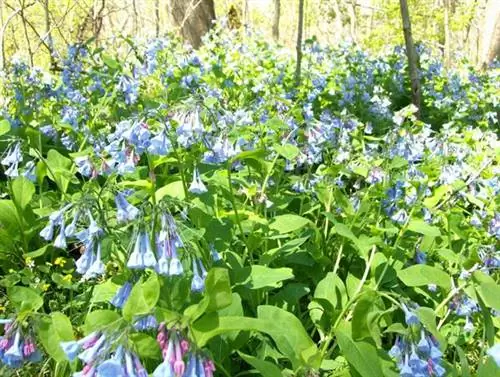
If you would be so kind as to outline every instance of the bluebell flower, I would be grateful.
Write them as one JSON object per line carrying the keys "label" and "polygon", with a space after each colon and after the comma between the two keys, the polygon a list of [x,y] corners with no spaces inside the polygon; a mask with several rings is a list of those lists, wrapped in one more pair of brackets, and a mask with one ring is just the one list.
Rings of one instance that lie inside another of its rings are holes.
{"label": "bluebell flower", "polygon": [[123,308],[123,307],[129,296],[132,289],[132,285],[131,283],[127,281],[123,286],[121,286],[115,295],[111,300],[110,303],[116,307],[119,308]]}
{"label": "bluebell flower", "polygon": [[139,82],[133,78],[123,75],[119,78],[118,87],[122,92],[125,98],[125,103],[128,105],[132,105],[137,102],[139,95]]}
{"label": "bluebell flower", "polygon": [[220,261],[221,259],[221,257],[219,253],[216,249],[214,245],[212,243],[210,246],[210,253],[213,261],[216,262]]}
{"label": "bluebell flower", "polygon": [[133,269],[137,269],[154,268],[157,262],[153,251],[151,245],[148,234],[143,232],[138,234],[136,240],[134,248],[131,254],[127,263],[127,267]]}
{"label": "bluebell flower", "polygon": [[195,194],[202,194],[207,192],[208,191],[206,187],[201,179],[199,172],[197,168],[195,168],[193,172],[193,179],[189,188],[188,191]]}
{"label": "bluebell flower", "polygon": [[150,143],[148,147],[148,152],[153,155],[156,155],[163,156],[167,155],[171,147],[170,142],[165,132],[161,131],[160,133],[152,138],[151,137]]}
{"label": "bluebell flower", "polygon": [[25,166],[24,171],[22,174],[25,178],[32,182],[36,182],[36,177],[35,172],[36,166],[34,161],[28,161]]}
{"label": "bluebell flower", "polygon": [[404,304],[401,305],[403,306],[401,306],[405,315],[405,321],[407,325],[415,325],[420,323],[420,322],[417,316],[414,312],[414,311],[410,309]]}
{"label": "bluebell flower", "polygon": [[39,128],[39,129],[42,134],[50,139],[55,140],[57,139],[58,133],[57,135],[57,130],[52,126],[54,125],[46,125]]}
{"label": "bluebell flower", "polygon": [[18,168],[19,164],[23,159],[21,149],[21,143],[17,142],[15,145],[10,147],[8,151],[6,156],[1,160],[1,164],[10,167],[5,171],[5,175],[12,178],[19,176]]}
{"label": "bluebell flower", "polygon": [[117,193],[115,197],[115,201],[117,209],[117,221],[120,222],[131,221],[137,218],[139,214],[139,210],[134,206],[129,203],[128,202],[122,193]]}
{"label": "bluebell flower", "polygon": [[391,216],[391,220],[401,225],[405,224],[408,218],[408,215],[406,211],[407,210],[401,209]]}
{"label": "bluebell flower", "polygon": [[497,212],[492,220],[490,221],[488,229],[488,233],[492,236],[493,236],[500,240],[500,212]]}
{"label": "bluebell flower", "polygon": [[500,369],[500,343],[495,344],[495,345],[488,349],[486,353],[491,357],[492,357],[495,362]]}
{"label": "bluebell flower", "polygon": [[85,280],[94,278],[104,274],[105,272],[105,266],[102,261],[101,258],[101,244],[99,241],[97,244],[97,250],[94,258],[91,264],[83,276],[84,281]]}
{"label": "bluebell flower", "polygon": [[205,280],[203,276],[199,271],[198,266],[195,259],[193,259],[192,263],[193,279],[192,277],[191,287],[191,291],[194,292],[201,292],[204,290],[205,286]]}
{"label": "bluebell flower", "polygon": [[234,146],[226,137],[221,136],[216,139],[214,143],[211,147],[211,150],[204,153],[203,162],[210,164],[221,164],[227,161],[238,154],[240,150],[238,145]]}
{"label": "bluebell flower", "polygon": [[415,254],[415,262],[418,264],[425,264],[427,259],[427,257],[426,253],[420,250],[417,250]]}
{"label": "bluebell flower", "polygon": [[182,275],[184,271],[183,268],[182,264],[179,258],[178,257],[176,249],[172,249],[172,257],[171,257],[168,272],[170,276],[173,276]]}
{"label": "bluebell flower", "polygon": [[194,109],[196,110],[183,114],[179,114],[176,119],[179,124],[176,130],[177,136],[178,136],[177,140],[180,145],[186,148],[199,141],[204,133],[204,129],[200,119],[198,109]]}
{"label": "bluebell flower", "polygon": [[66,227],[65,228],[65,236],[68,237],[72,237],[75,235],[76,231],[77,224],[79,219],[80,213],[81,212],[77,211],[73,218],[72,222]]}
{"label": "bluebell flower", "polygon": [[158,323],[155,316],[151,315],[147,315],[140,318],[135,321],[133,325],[135,329],[139,331],[143,331],[155,329],[158,327]]}
{"label": "bluebell flower", "polygon": [[61,221],[60,226],[60,232],[54,241],[54,247],[65,249],[67,245],[66,242],[65,228],[65,224],[64,221]]}
{"label": "bluebell flower", "polygon": [[93,176],[95,169],[89,157],[87,156],[82,156],[80,157],[76,157],[74,160],[76,166],[80,174],[84,176],[89,177]]}

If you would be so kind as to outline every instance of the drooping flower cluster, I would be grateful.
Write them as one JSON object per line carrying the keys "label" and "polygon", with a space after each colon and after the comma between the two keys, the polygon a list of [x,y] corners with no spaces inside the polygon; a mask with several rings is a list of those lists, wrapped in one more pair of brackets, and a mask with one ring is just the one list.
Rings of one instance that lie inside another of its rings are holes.
{"label": "drooping flower cluster", "polygon": [[465,317],[465,322],[464,331],[472,331],[474,328],[472,318],[475,313],[479,312],[479,307],[477,302],[464,293],[460,294],[457,294],[449,304],[450,308],[455,312],[455,314],[461,317]]}
{"label": "drooping flower cluster", "polygon": [[78,358],[83,364],[82,370],[74,374],[75,377],[113,377],[126,376],[147,377],[148,373],[142,364],[138,356],[132,351],[122,342],[117,344],[117,340],[123,339],[120,332],[94,332],[77,341],[61,342],[61,347],[69,360],[72,361]]}
{"label": "drooping flower cluster", "polygon": [[[72,214],[73,218],[70,224],[66,226],[65,216],[72,205],[69,204],[58,210],[52,213],[49,217],[49,223],[45,226],[40,233],[41,237],[48,241],[54,240],[54,246],[65,250],[67,246],[67,238],[76,238],[82,245],[84,250],[82,255],[76,262],[76,270],[79,274],[83,275],[83,279],[92,279],[105,273],[105,267],[101,259],[101,243],[100,241],[103,231],[94,218],[90,210],[85,211],[75,210]],[[82,219],[82,213],[85,213],[87,218],[86,227],[77,232],[78,226]],[[59,227],[59,234],[54,238],[54,232]]]}
{"label": "drooping flower cluster", "polygon": [[446,371],[442,364],[442,360],[443,354],[439,348],[439,344],[433,336],[428,334],[422,326],[414,310],[402,303],[402,307],[405,315],[405,323],[409,326],[407,335],[397,337],[395,343],[389,352],[389,355],[396,360],[401,377],[411,377],[415,376],[428,377],[436,376],[440,377],[445,375]]}
{"label": "drooping flower cluster", "polygon": [[193,348],[177,329],[167,329],[163,323],[158,328],[157,342],[160,346],[164,361],[154,370],[153,377],[212,377],[215,367],[211,359],[192,349]]}
{"label": "drooping flower cluster", "polygon": [[36,344],[36,341],[32,330],[30,329],[26,330],[22,328],[21,324],[12,319],[0,319],[0,324],[4,324],[4,335],[0,337],[0,364],[4,364],[10,368],[20,368],[26,363],[39,363],[42,359],[42,354]]}
{"label": "drooping flower cluster", "polygon": [[[176,276],[184,274],[184,267],[179,256],[179,249],[185,247],[176,226],[175,221],[171,215],[167,214],[163,214],[161,218],[161,230],[154,234],[156,252],[153,248],[153,244],[150,240],[150,232],[145,230],[139,231],[136,236],[133,249],[129,256],[127,263],[127,267],[134,270],[143,270],[147,268],[155,270],[159,274],[165,276]],[[207,275],[207,271],[201,260],[191,254],[193,276],[191,288],[193,292],[200,292],[204,290],[204,282]],[[116,302],[121,303],[126,292],[120,290],[116,297]],[[213,254],[215,258],[219,255]]]}

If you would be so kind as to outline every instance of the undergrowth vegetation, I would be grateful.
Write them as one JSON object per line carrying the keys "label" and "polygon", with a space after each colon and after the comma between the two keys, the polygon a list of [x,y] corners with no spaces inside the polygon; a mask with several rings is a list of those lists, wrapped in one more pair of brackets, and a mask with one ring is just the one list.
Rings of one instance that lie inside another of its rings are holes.
{"label": "undergrowth vegetation", "polygon": [[155,40],[143,47],[128,40],[120,54],[86,45],[70,47],[61,72],[47,73],[13,61],[3,78],[0,142],[2,172],[0,210],[0,303],[2,330],[0,341],[1,376],[147,377],[238,376],[253,374],[265,376],[495,376],[500,362],[499,214],[498,68],[477,73],[464,62],[449,70],[420,45],[423,104],[420,120],[410,103],[404,51],[400,48],[376,57],[352,47],[324,48],[312,40],[306,42],[300,86],[294,84],[295,63],[290,53],[253,36],[232,35],[215,30],[199,52],[184,48],[176,39]]}

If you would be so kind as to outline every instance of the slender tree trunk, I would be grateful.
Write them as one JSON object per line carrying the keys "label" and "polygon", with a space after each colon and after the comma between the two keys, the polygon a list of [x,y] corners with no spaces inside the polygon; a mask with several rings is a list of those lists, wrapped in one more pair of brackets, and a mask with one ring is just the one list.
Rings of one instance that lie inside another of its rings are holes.
{"label": "slender tree trunk", "polygon": [[138,25],[138,20],[139,16],[138,14],[136,0],[132,0],[133,16],[133,25],[134,35],[136,35],[137,36],[139,28]]}
{"label": "slender tree trunk", "polygon": [[355,3],[354,1],[350,1],[347,5],[349,18],[350,22],[350,34],[352,42],[355,43],[357,42],[357,24],[355,7]]}
{"label": "slender tree trunk", "polygon": [[44,0],[44,7],[45,29],[45,36],[47,40],[46,42],[49,50],[50,60],[50,66],[51,70],[54,70],[56,66],[55,59],[55,54],[52,35],[51,30],[50,14],[49,5],[49,0]]}
{"label": "slender tree trunk", "polygon": [[250,24],[250,17],[249,0],[244,0],[244,22],[245,26],[249,26]]}
{"label": "slender tree trunk", "polygon": [[444,58],[445,66],[449,66],[450,64],[450,29],[449,22],[450,4],[450,0],[444,0]]}
{"label": "slender tree trunk", "polygon": [[279,37],[280,11],[280,0],[274,0],[274,10],[272,30],[273,37],[276,42],[279,41]]}
{"label": "slender tree trunk", "polygon": [[481,63],[483,68],[487,67],[496,58],[500,57],[500,2],[497,0],[489,0],[485,11],[484,28],[480,31],[482,32]]}
{"label": "slender tree trunk", "polygon": [[299,0],[298,24],[297,38],[296,47],[296,56],[297,62],[296,60],[295,83],[297,87],[300,83],[301,70],[302,56],[302,37],[303,31],[304,9],[304,0]]}
{"label": "slender tree trunk", "polygon": [[406,51],[408,62],[411,84],[411,89],[412,103],[417,107],[418,111],[415,116],[420,117],[421,103],[421,92],[420,83],[418,75],[418,55],[417,55],[412,36],[410,17],[407,2],[406,0],[400,0],[400,7],[403,25],[403,30],[405,41]]}
{"label": "slender tree trunk", "polygon": [[155,37],[158,38],[160,33],[159,31],[160,29],[160,15],[159,0],[155,0]]}
{"label": "slender tree trunk", "polygon": [[333,8],[335,15],[335,29],[338,34],[337,42],[341,42],[343,40],[344,34],[344,30],[343,26],[341,9],[337,0],[333,0],[332,3]]}
{"label": "slender tree trunk", "polygon": [[31,45],[31,41],[28,33],[27,26],[27,21],[24,13],[25,7],[25,1],[23,0],[20,5],[21,5],[21,9],[20,14],[22,21],[23,29],[26,41],[26,45],[27,45],[30,63],[31,66],[35,65],[34,64],[34,58],[32,49]]}
{"label": "slender tree trunk", "polygon": [[215,16],[214,0],[170,0],[173,20],[176,26],[180,31],[183,38],[195,48],[199,48],[201,46],[202,38],[210,29]]}

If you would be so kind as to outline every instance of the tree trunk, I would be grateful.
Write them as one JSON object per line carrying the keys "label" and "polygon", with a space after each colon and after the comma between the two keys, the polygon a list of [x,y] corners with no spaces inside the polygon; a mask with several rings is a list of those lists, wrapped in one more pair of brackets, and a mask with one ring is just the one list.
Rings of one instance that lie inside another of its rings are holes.
{"label": "tree trunk", "polygon": [[450,0],[444,0],[444,60],[445,66],[449,66],[450,64],[450,29],[449,20],[450,4]]}
{"label": "tree trunk", "polygon": [[244,23],[245,27],[248,27],[250,24],[250,16],[249,3],[248,1],[250,0],[244,0]]}
{"label": "tree trunk", "polygon": [[274,10],[272,30],[273,39],[277,42],[279,41],[279,33],[280,13],[280,0],[274,0]]}
{"label": "tree trunk", "polygon": [[491,63],[500,56],[500,2],[497,0],[489,0],[485,12],[484,27],[482,31],[481,64],[483,68],[487,67]]}
{"label": "tree trunk", "polygon": [[50,15],[49,4],[49,0],[44,0],[43,6],[44,6],[45,28],[45,36],[47,40],[47,45],[49,50],[50,58],[50,67],[52,71],[56,68],[55,55],[53,40],[51,30]]}
{"label": "tree trunk", "polygon": [[418,75],[418,58],[412,36],[411,25],[408,7],[406,0],[400,0],[400,7],[402,19],[404,36],[410,76],[411,84],[411,89],[412,103],[416,106],[418,110],[416,114],[417,118],[420,118],[421,100],[421,94],[420,83]]}
{"label": "tree trunk", "polygon": [[179,30],[183,38],[195,48],[199,48],[201,44],[201,39],[210,29],[215,16],[214,0],[170,0],[171,4],[172,17],[175,25]]}
{"label": "tree trunk", "polygon": [[22,21],[23,29],[26,41],[26,44],[28,51],[30,63],[31,66],[34,66],[34,60],[33,51],[31,45],[31,40],[28,33],[27,26],[27,20],[25,16],[24,9],[25,11],[25,1],[23,0],[20,5],[21,5],[21,9],[20,14]]}
{"label": "tree trunk", "polygon": [[338,34],[337,40],[336,42],[338,43],[343,41],[344,37],[344,29],[342,19],[342,13],[339,4],[337,0],[333,0],[332,2],[333,10],[335,14],[335,29]]}
{"label": "tree trunk", "polygon": [[351,39],[354,44],[357,43],[357,23],[355,7],[355,2],[352,1],[351,0],[347,6],[350,23],[350,35]]}
{"label": "tree trunk", "polygon": [[155,37],[157,38],[159,37],[160,23],[160,13],[159,4],[159,0],[155,0]]}
{"label": "tree trunk", "polygon": [[295,83],[297,87],[300,83],[301,68],[302,58],[302,37],[303,31],[304,9],[304,0],[299,0],[298,24],[297,38],[296,49],[296,54],[297,62],[296,60]]}

